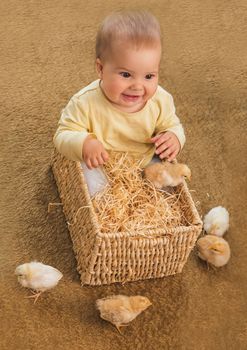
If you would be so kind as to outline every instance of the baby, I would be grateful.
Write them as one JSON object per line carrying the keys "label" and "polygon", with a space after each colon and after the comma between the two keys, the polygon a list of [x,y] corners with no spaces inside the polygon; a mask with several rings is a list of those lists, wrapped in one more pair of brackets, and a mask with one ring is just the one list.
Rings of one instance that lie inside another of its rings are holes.
{"label": "baby", "polygon": [[72,160],[83,161],[88,169],[98,168],[106,162],[109,156],[107,151],[111,150],[129,153],[141,159],[143,168],[151,161],[154,156],[171,161],[175,158],[185,143],[185,137],[182,125],[176,115],[172,96],[158,85],[159,68],[161,56],[161,40],[159,24],[154,16],[149,13],[141,11],[110,14],[103,22],[98,32],[96,42],[96,68],[99,79],[93,82],[74,95],[62,113],[57,131],[54,137],[54,143],[59,152]]}

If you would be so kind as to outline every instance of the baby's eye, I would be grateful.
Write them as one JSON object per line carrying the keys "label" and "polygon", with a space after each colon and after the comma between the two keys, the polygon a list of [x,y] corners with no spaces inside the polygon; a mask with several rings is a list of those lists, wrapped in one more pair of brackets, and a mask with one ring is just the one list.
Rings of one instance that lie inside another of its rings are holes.
{"label": "baby's eye", "polygon": [[149,80],[153,78],[154,76],[154,74],[147,74],[145,77],[145,79]]}
{"label": "baby's eye", "polygon": [[129,78],[130,77],[130,73],[126,72],[120,72],[120,75],[125,78]]}

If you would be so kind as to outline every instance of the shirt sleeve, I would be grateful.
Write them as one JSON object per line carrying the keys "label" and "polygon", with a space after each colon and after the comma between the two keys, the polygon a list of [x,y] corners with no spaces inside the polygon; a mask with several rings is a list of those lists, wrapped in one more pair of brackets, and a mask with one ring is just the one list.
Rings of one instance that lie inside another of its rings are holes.
{"label": "shirt sleeve", "polygon": [[58,124],[58,128],[54,136],[53,141],[58,151],[62,154],[69,159],[76,161],[82,161],[82,149],[85,138],[89,135],[89,126],[86,108],[83,109],[82,105],[76,96],[73,96],[66,107],[63,110]]}
{"label": "shirt sleeve", "polygon": [[165,133],[163,132],[169,131],[173,132],[177,137],[180,143],[181,149],[182,149],[185,143],[185,136],[183,127],[179,119],[176,114],[175,109],[175,108],[172,96],[166,92],[166,96],[163,96],[161,102],[160,100],[161,107],[161,111],[158,119],[157,122],[155,130],[155,134]]}

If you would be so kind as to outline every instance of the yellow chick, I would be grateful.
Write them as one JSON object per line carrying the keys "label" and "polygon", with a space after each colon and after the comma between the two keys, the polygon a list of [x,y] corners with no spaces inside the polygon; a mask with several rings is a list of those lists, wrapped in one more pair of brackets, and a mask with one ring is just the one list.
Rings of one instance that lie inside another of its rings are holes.
{"label": "yellow chick", "polygon": [[229,227],[229,214],[227,210],[223,207],[221,206],[217,206],[219,207],[212,208],[204,217],[204,230],[209,234],[219,236],[223,236]]}
{"label": "yellow chick", "polygon": [[141,296],[130,296],[130,297],[123,295],[113,295],[108,297],[96,300],[96,306],[100,312],[101,318],[113,324],[118,330],[121,334],[120,327],[125,326],[139,315],[143,311],[147,308],[152,304],[147,297]]}
{"label": "yellow chick", "polygon": [[147,179],[153,183],[156,188],[161,189],[165,187],[171,186],[173,187],[178,185],[182,183],[186,179],[191,180],[191,171],[186,164],[177,163],[173,163],[166,161],[168,162],[161,162],[152,164],[147,166],[144,170],[144,174]]}
{"label": "yellow chick", "polygon": [[212,235],[207,235],[197,240],[197,242],[198,256],[203,260],[207,261],[208,263],[218,267],[224,266],[229,261],[230,257],[230,248],[228,242],[224,239],[223,238]]}
{"label": "yellow chick", "polygon": [[53,267],[39,262],[29,262],[31,263],[26,263],[18,266],[15,271],[15,275],[17,275],[18,281],[23,287],[28,288],[32,290],[33,295],[26,298],[34,298],[34,304],[37,301],[42,292],[43,292],[56,286],[63,275],[60,271]]}

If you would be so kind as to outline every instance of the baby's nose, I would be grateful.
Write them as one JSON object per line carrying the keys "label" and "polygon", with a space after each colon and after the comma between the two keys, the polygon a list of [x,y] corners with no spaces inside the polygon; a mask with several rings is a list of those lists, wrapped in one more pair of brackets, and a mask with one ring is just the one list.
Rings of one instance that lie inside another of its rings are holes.
{"label": "baby's nose", "polygon": [[131,88],[133,90],[142,90],[143,88],[142,84],[140,83],[142,82],[136,81],[132,83]]}

